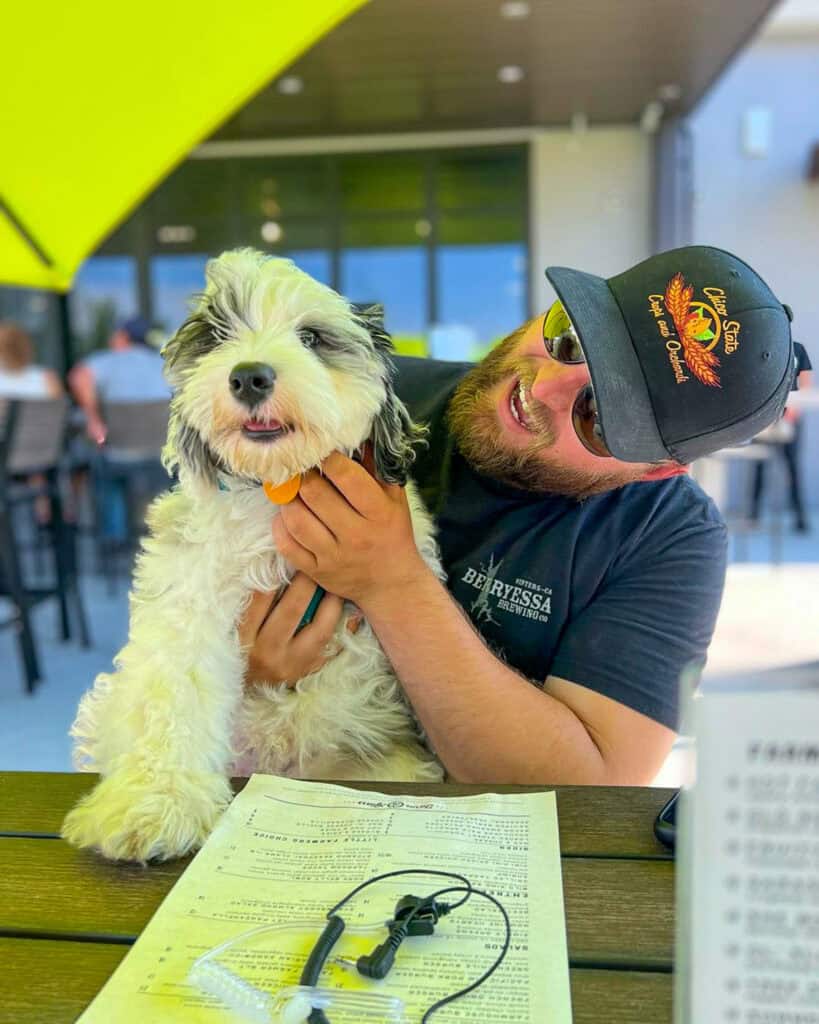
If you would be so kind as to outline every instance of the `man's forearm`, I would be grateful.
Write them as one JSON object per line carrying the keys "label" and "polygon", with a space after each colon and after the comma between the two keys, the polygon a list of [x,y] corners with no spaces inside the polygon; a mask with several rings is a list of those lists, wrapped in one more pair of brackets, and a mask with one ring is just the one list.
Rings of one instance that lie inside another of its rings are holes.
{"label": "man's forearm", "polygon": [[582,722],[569,707],[534,686],[493,655],[443,585],[425,568],[407,589],[381,589],[362,609],[386,652],[435,751],[452,777],[463,782],[526,783],[558,784],[562,782],[603,784],[607,781],[604,760]]}
{"label": "man's forearm", "polygon": [[76,401],[89,417],[99,417],[99,406],[94,376],[91,370],[86,366],[79,364],[68,373],[69,387]]}

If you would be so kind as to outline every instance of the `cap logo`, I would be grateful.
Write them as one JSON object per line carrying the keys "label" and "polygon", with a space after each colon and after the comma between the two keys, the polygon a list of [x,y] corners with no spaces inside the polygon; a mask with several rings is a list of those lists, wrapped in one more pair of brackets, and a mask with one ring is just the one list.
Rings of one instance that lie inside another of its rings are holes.
{"label": "cap logo", "polygon": [[725,290],[715,287],[703,287],[704,300],[694,300],[694,286],[686,284],[683,274],[677,273],[668,283],[664,294],[653,294],[648,297],[650,309],[665,345],[676,382],[680,384],[691,379],[688,372],[706,386],[721,387],[720,377],[716,368],[720,366],[720,359],[714,350],[721,340],[726,355],[732,354],[739,346],[738,338],[741,325],[738,320],[728,319]]}

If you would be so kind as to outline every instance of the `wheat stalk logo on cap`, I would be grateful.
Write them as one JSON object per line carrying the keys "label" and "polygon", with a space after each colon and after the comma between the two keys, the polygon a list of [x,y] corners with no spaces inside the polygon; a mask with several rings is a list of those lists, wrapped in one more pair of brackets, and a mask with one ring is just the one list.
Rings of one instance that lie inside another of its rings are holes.
{"label": "wheat stalk logo on cap", "polygon": [[720,378],[713,368],[720,365],[720,361],[716,354],[704,345],[701,340],[713,337],[710,319],[703,315],[702,308],[690,309],[694,293],[694,287],[686,284],[683,275],[679,272],[668,282],[664,296],[664,303],[674,322],[683,351],[683,357],[692,374],[705,385],[713,387],[721,387]]}

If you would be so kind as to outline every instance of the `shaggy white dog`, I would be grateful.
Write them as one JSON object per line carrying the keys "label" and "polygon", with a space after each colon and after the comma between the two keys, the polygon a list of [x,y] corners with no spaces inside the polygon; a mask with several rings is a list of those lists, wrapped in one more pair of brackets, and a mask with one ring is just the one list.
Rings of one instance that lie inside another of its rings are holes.
{"label": "shaggy white dog", "polygon": [[[440,765],[427,750],[387,660],[366,622],[353,634],[345,625],[355,609],[347,605],[334,641],[341,652],[295,685],[242,687],[247,662],[236,627],[254,589],[276,590],[288,582],[293,570],[274,549],[270,524],[277,511],[260,486],[262,481],[279,486],[338,450],[352,456],[369,438],[379,478],[404,483],[420,433],[391,389],[390,340],[369,311],[357,312],[342,297],[300,271],[292,262],[240,249],[207,264],[207,286],[196,309],[165,347],[166,371],[174,391],[165,463],[178,471],[179,485],[155,501],[148,515],[150,532],[136,566],[129,639],[115,660],[116,672],[100,675],[82,700],[73,730],[77,768],[101,773],[103,781],[66,816],[62,835],[76,846],[96,848],[109,858],[141,861],[177,857],[201,845],[232,796],[228,778],[236,768],[311,778],[437,781],[443,776]],[[408,488],[417,545],[427,562],[440,574],[431,522],[410,484]]]}

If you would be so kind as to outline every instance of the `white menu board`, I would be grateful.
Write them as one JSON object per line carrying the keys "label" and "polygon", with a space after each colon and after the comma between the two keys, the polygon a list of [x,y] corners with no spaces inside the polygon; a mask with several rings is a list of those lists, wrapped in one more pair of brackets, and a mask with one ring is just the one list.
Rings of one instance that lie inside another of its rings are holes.
{"label": "white menu board", "polygon": [[678,926],[675,1021],[685,1024],[819,1024],[819,663],[704,684],[690,702],[688,729],[695,739],[695,780],[682,793],[678,852]]}

